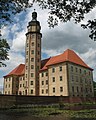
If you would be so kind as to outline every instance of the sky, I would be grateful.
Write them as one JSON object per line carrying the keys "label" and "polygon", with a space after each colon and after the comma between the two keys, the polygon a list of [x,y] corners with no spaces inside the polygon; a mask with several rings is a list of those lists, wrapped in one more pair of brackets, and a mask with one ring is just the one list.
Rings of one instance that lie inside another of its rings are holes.
{"label": "sky", "polygon": [[[36,5],[31,8],[26,10],[26,12],[24,12],[24,11],[20,13],[15,15],[13,19],[13,23],[12,23],[7,26],[3,27],[2,32],[2,37],[7,39],[8,42],[10,46],[9,56],[9,60],[5,62],[7,66],[8,67],[4,67],[0,68],[0,89],[4,88],[3,87],[3,76],[7,75],[13,69],[17,66],[22,63],[25,63],[25,44],[26,38],[25,34],[27,33],[27,28],[28,22],[32,20],[32,13],[36,8],[37,16],[37,20],[40,21],[42,37],[42,59],[57,55],[64,52],[67,49],[71,49],[75,51],[83,60],[86,63],[92,68],[94,69],[93,76],[93,77],[96,82],[96,42],[95,42],[88,37],[89,33],[89,30],[85,30],[82,28],[81,28],[80,24],[76,24],[72,21],[65,23],[59,23],[59,25],[54,28],[49,28],[47,23],[48,15],[48,10],[42,10]],[[94,8],[90,13],[85,16],[85,19],[80,23],[86,23],[87,20],[96,18],[96,8]]]}

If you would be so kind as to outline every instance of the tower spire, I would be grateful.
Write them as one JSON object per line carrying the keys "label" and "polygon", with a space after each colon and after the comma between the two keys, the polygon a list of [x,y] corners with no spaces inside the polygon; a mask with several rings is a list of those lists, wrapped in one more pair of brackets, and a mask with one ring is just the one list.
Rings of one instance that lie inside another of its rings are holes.
{"label": "tower spire", "polygon": [[32,14],[32,21],[37,21],[37,11],[36,13],[34,8],[34,12]]}

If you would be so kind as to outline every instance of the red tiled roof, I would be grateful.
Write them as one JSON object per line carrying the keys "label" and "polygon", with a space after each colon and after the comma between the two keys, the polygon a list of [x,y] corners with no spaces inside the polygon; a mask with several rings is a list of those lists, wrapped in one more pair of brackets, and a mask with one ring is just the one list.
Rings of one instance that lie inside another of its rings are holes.
{"label": "red tiled roof", "polygon": [[[47,69],[48,66],[60,63],[69,61],[70,62],[74,63],[79,65],[90,69],[93,70],[93,69],[88,66],[74,51],[69,49],[65,50],[67,51],[63,51],[65,52],[61,54],[53,57],[51,57],[47,59],[42,60],[41,63],[41,67],[40,71],[47,70],[48,68]],[[21,64],[18,66],[7,75],[5,76],[4,77],[12,75],[20,75],[24,74],[25,70],[25,65],[23,64]]]}
{"label": "red tiled roof", "polygon": [[12,75],[20,75],[24,74],[25,70],[25,65],[23,64],[21,64],[14,69],[8,74],[5,76],[3,77],[6,77]]}
{"label": "red tiled roof", "polygon": [[73,50],[67,49],[68,50],[64,51],[64,53],[57,56],[56,56],[49,58],[45,64],[46,65],[43,65],[40,71],[45,70],[46,70],[48,66],[56,64],[63,62],[67,62],[68,61],[79,65],[83,66],[92,70],[92,68],[91,68],[78,56]]}

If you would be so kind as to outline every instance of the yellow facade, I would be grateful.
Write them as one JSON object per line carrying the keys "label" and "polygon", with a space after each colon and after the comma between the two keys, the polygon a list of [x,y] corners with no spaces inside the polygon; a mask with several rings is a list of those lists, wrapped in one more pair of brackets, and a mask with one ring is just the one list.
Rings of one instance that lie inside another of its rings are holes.
{"label": "yellow facade", "polygon": [[40,73],[39,76],[40,80],[39,81],[39,95],[44,96],[48,96],[49,94],[49,86],[48,88],[49,84],[49,79],[48,81],[49,77],[48,79],[49,74],[48,76],[48,71],[44,71]]}
{"label": "yellow facade", "polygon": [[23,75],[21,76],[19,76],[19,84],[18,95],[25,95],[25,76]]}
{"label": "yellow facade", "polygon": [[8,95],[12,94],[12,77],[8,77],[4,79],[4,94],[10,94]]}

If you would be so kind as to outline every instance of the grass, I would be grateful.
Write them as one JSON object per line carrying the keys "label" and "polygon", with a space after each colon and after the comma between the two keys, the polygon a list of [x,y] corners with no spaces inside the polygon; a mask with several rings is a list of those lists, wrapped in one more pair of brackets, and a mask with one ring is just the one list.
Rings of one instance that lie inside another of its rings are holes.
{"label": "grass", "polygon": [[29,105],[31,104],[27,105],[14,105],[9,108],[3,109],[0,110],[0,112],[2,112],[6,114],[19,114],[23,113],[22,114],[26,113],[27,115],[27,113],[33,115],[31,116],[41,117],[54,116],[58,115],[65,116],[69,118],[92,118],[90,119],[96,118],[96,109],[94,110],[95,109],[80,110],[77,111],[73,110],[66,110],[67,107],[69,107],[69,108],[73,106],[83,106],[81,105],[86,106],[96,106],[96,103],[85,103],[81,104],[83,103],[66,104],[60,103],[61,104],[46,105]]}
{"label": "grass", "polygon": [[41,106],[35,105],[28,105],[26,106],[17,106],[17,107],[15,106],[9,109],[4,110],[0,111],[1,112],[7,113],[9,114],[16,113],[18,114],[23,113],[21,114],[26,113],[31,113],[33,117],[34,116],[44,117],[49,116],[54,116],[58,115],[65,116],[71,118],[93,118],[91,119],[96,118],[96,109],[94,110],[95,109],[83,110],[76,111],[72,110],[68,110],[60,109],[59,105],[44,105],[46,106],[42,105]]}

